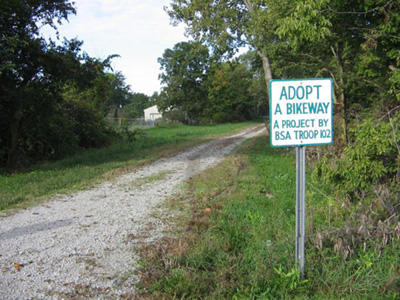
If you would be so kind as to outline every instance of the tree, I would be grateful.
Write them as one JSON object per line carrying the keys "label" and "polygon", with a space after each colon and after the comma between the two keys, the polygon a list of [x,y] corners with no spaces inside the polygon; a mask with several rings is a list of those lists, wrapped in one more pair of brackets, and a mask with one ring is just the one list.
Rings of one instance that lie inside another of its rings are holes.
{"label": "tree", "polygon": [[[252,109],[253,110],[252,114],[254,117],[267,116],[269,109],[268,102],[266,101],[267,87],[266,82],[264,79],[262,62],[256,51],[251,51],[251,50],[239,56],[239,60],[246,68],[251,76],[251,81],[249,89],[250,98],[253,100]],[[270,65],[273,66],[273,64]]]}
{"label": "tree", "polygon": [[71,14],[75,13],[73,6],[68,0],[5,0],[1,2],[0,17],[0,100],[0,166],[5,166],[10,172],[19,166],[26,166],[29,162],[51,157],[60,157],[80,147],[101,146],[106,142],[105,129],[102,119],[108,109],[113,97],[118,99],[118,89],[124,89],[122,80],[116,75],[117,84],[112,76],[107,75],[105,71],[110,65],[113,54],[104,60],[95,59],[81,52],[82,41],[75,40],[65,40],[59,45],[52,41],[47,42],[39,34],[39,28],[46,24],[55,28]]}
{"label": "tree", "polygon": [[131,101],[131,97],[132,93],[130,87],[130,86],[125,83],[125,77],[121,72],[117,72],[115,73],[110,73],[106,74],[110,81],[111,94],[110,95],[109,105],[125,106],[126,105]]}
{"label": "tree", "polygon": [[232,54],[238,47],[246,45],[251,46],[261,58],[263,66],[265,78],[267,85],[272,78],[272,71],[269,56],[273,48],[271,45],[278,43],[279,39],[276,33],[277,24],[275,20],[290,12],[288,8],[290,1],[285,0],[281,1],[275,0],[271,1],[259,0],[224,0],[220,1],[190,0],[172,0],[170,7],[167,11],[172,19],[175,23],[184,22],[187,26],[187,32],[197,40],[205,42],[212,47],[216,55],[222,55],[225,53]]}
{"label": "tree", "polygon": [[218,67],[214,67],[215,70],[212,76],[210,76],[210,82],[208,92],[208,104],[205,110],[205,116],[218,123],[233,121],[242,121],[251,119],[254,115],[254,107],[257,106],[256,101],[251,92],[251,87],[253,80],[252,74],[245,64],[235,61],[233,62],[227,62],[222,64]]}
{"label": "tree", "polygon": [[171,49],[165,50],[163,57],[158,59],[163,71],[159,77],[164,85],[158,101],[159,108],[163,110],[177,108],[186,113],[189,120],[194,120],[202,114],[207,97],[207,90],[205,83],[207,80],[207,71],[210,65],[210,58],[208,48],[197,42],[182,42],[177,44]]}
{"label": "tree", "polygon": [[142,93],[134,93],[130,95],[129,99],[130,103],[125,107],[124,106],[123,112],[129,116],[131,118],[138,118],[143,117],[144,113],[144,109],[145,109],[153,105],[153,103],[150,98],[150,97]]}
{"label": "tree", "polygon": [[291,53],[298,55],[316,76],[328,76],[333,79],[335,90],[336,117],[340,139],[335,139],[340,143],[337,148],[342,156],[333,163],[326,161],[322,163],[324,171],[320,173],[346,193],[351,195],[358,191],[363,194],[371,191],[374,184],[383,184],[400,178],[399,118],[400,54],[400,2],[383,0],[373,1],[316,1],[298,0],[292,12],[286,17],[277,21],[280,25],[277,31],[280,37],[287,40]]}
{"label": "tree", "polygon": [[1,132],[1,142],[4,147],[3,154],[9,166],[17,164],[18,146],[20,142],[21,130],[21,121],[36,111],[37,104],[41,102],[41,107],[47,110],[51,108],[46,104],[56,100],[54,96],[59,88],[60,70],[54,64],[59,58],[60,53],[39,36],[39,26],[46,24],[56,28],[55,22],[61,23],[62,20],[66,20],[69,14],[76,12],[68,0],[44,1],[3,0],[0,12],[0,48],[2,58],[0,64],[0,95],[2,127]]}
{"label": "tree", "polygon": [[149,107],[155,105],[159,96],[159,94],[156,90],[149,98],[150,103]]}
{"label": "tree", "polygon": [[[341,126],[343,144],[347,143],[348,101],[346,91],[349,69],[354,67],[346,62],[353,62],[367,35],[371,37],[378,29],[373,23],[384,18],[390,25],[385,26],[385,35],[391,34],[394,40],[395,32],[396,18],[390,18],[390,13],[395,11],[396,4],[391,1],[341,1],[321,0],[315,1],[303,0],[291,1],[259,0],[225,0],[221,1],[187,0],[172,0],[168,13],[175,22],[184,22],[188,25],[187,32],[198,40],[206,42],[214,48],[216,53],[231,52],[239,46],[247,44],[256,50],[262,60],[267,87],[272,77],[273,72],[283,77],[294,77],[300,73],[316,76],[327,75],[335,80],[336,95],[335,99],[337,119]],[[295,62],[288,65],[287,60]],[[319,69],[315,70],[316,65]]]}
{"label": "tree", "polygon": [[289,15],[277,21],[279,25],[277,32],[282,39],[286,39],[292,48],[292,52],[298,55],[307,56],[308,61],[319,68],[317,75],[325,74],[334,80],[336,93],[335,102],[337,119],[340,124],[342,141],[347,145],[348,135],[349,112],[352,107],[367,108],[377,101],[369,102],[365,99],[382,98],[387,98],[384,92],[391,89],[388,85],[391,81],[388,77],[388,67],[396,65],[396,57],[398,57],[399,36],[399,2],[387,1],[361,1],[357,0],[349,1],[315,1],[297,0],[295,7]]}
{"label": "tree", "polygon": [[[76,65],[72,68],[68,69],[70,75],[65,80],[66,84],[63,89],[64,98],[68,101],[72,100],[86,103],[95,110],[99,111],[104,117],[112,106],[123,104],[128,102],[129,86],[125,86],[124,78],[121,73],[113,73],[105,72],[110,68],[111,59],[119,55],[110,55],[105,60],[89,57],[86,53],[80,54],[80,47],[75,50],[74,61]],[[78,41],[80,46],[84,43]]]}

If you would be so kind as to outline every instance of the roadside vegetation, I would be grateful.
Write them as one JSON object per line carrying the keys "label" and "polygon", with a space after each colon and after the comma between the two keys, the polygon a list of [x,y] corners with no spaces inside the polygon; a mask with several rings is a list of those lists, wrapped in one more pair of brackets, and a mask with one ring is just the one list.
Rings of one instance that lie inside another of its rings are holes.
{"label": "roadside vegetation", "polygon": [[[143,291],[141,296],[156,299],[399,299],[400,279],[398,273],[398,262],[400,258],[399,223],[389,221],[385,205],[389,204],[389,199],[362,204],[358,202],[350,203],[334,196],[332,186],[324,184],[309,171],[307,175],[307,209],[306,278],[301,281],[294,262],[295,232],[295,159],[293,151],[271,147],[265,135],[244,144],[239,151],[229,156],[223,163],[211,170],[196,176],[190,181],[186,195],[180,199],[171,199],[172,207],[183,210],[179,232],[173,237],[164,239],[143,249],[145,263],[141,275]],[[368,215],[364,215],[364,206],[376,209]],[[314,153],[311,147],[309,154]]]}
{"label": "roadside vegetation", "polygon": [[[192,113],[196,114],[196,107],[183,102],[178,89],[168,90],[178,81],[171,70],[185,62],[180,52],[185,47],[190,55],[205,50],[204,44],[211,48],[213,67],[208,68],[212,81],[193,80],[200,84],[190,90],[197,98],[203,91],[199,85],[207,91],[204,107],[211,107],[214,100],[226,99],[223,91],[242,99],[230,80],[239,68],[234,65],[246,57],[228,60],[239,46],[246,45],[252,49],[247,55],[249,64],[258,69],[267,83],[272,79],[331,78],[333,82],[334,122],[334,140],[331,146],[308,147],[307,211],[307,268],[306,281],[301,281],[294,267],[294,158],[289,149],[272,150],[266,141],[259,140],[248,152],[238,154],[244,160],[235,168],[233,159],[222,166],[223,171],[215,170],[204,175],[204,188],[201,180],[192,182],[194,204],[181,239],[164,240],[157,251],[148,250],[148,258],[154,263],[159,263],[159,269],[144,274],[143,278],[151,297],[180,298],[230,299],[235,298],[300,298],[399,299],[400,282],[398,273],[400,226],[400,3],[396,1],[335,1],[331,0],[317,1],[194,1],[172,0],[167,10],[173,22],[186,24],[188,33],[197,41],[189,45],[177,44],[175,48],[166,50],[160,62],[164,73],[161,78],[167,86],[163,89],[158,100],[170,105],[180,105]],[[198,66],[205,66],[210,60],[203,60]],[[182,91],[191,86],[182,84]],[[203,71],[196,74],[208,74]]]}
{"label": "roadside vegetation", "polygon": [[[83,149],[98,148],[109,146],[127,136],[132,138],[131,133],[117,129],[113,125],[137,122],[142,123],[145,109],[158,103],[161,110],[168,111],[165,115],[171,123],[199,124],[222,123],[252,120],[266,114],[265,89],[265,82],[260,81],[259,71],[242,61],[224,65],[224,70],[214,76],[211,67],[214,68],[207,48],[195,43],[183,43],[167,53],[160,61],[161,68],[167,72],[160,75],[161,81],[169,86],[168,90],[163,91],[162,96],[155,92],[150,96],[133,91],[122,73],[111,69],[112,62],[119,54],[111,54],[104,59],[92,57],[82,50],[83,41],[76,39],[69,40],[65,39],[48,40],[41,35],[41,27],[50,26],[55,30],[64,23],[68,21],[68,17],[76,13],[77,9],[74,2],[67,0],[43,1],[6,0],[0,3],[0,106],[0,169],[10,173],[21,171],[33,164],[48,159],[54,160],[63,159]],[[174,102],[164,102],[169,96],[178,97]]]}
{"label": "roadside vegetation", "polygon": [[[143,274],[143,281],[152,297],[179,298],[399,298],[400,179],[400,2],[391,0],[362,1],[308,0],[229,1],[171,0],[166,10],[174,24],[185,23],[188,35],[194,40],[176,44],[159,58],[161,91],[150,96],[133,92],[122,74],[110,69],[113,53],[105,59],[96,59],[81,50],[82,40],[47,41],[40,34],[41,26],[49,25],[55,29],[76,12],[73,2],[68,0],[46,1],[5,0],[0,5],[0,209],[24,206],[54,194],[83,187],[132,169],[144,162],[201,142],[210,134],[222,134],[247,124],[217,126],[181,126],[150,129],[146,131],[124,127],[123,119],[143,116],[143,109],[155,104],[165,112],[165,122],[191,124],[210,124],[247,121],[268,114],[268,84],[270,79],[331,78],[333,83],[334,123],[334,145],[307,148],[308,161],[307,200],[308,210],[307,279],[303,282],[294,268],[293,254],[294,198],[294,159],[290,149],[270,149],[266,136],[252,143],[212,172],[200,175],[190,182],[190,198],[194,199],[189,208],[189,220],[180,238],[164,240],[156,249],[147,251],[149,261],[156,265]],[[239,57],[235,55],[242,45],[251,49]],[[113,119],[120,127],[107,124],[107,119]]]}
{"label": "roadside vegetation", "polygon": [[114,176],[128,172],[141,165],[163,156],[167,156],[184,149],[205,142],[209,139],[239,130],[254,124],[249,122],[232,124],[187,126],[181,125],[171,125],[140,130],[128,131],[135,139],[116,142],[109,146],[98,149],[89,149],[81,151],[67,158],[56,161],[48,161],[37,164],[22,172],[12,174],[0,173],[0,210],[29,206],[57,193],[61,193],[86,187],[105,179],[110,179]]}

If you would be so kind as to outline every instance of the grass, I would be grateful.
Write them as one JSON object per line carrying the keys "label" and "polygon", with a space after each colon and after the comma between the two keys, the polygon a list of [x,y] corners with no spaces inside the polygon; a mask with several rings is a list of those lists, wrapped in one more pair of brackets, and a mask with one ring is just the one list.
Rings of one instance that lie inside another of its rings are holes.
{"label": "grass", "polygon": [[[399,299],[400,281],[398,274],[398,263],[400,259],[400,244],[398,238],[377,250],[373,242],[367,241],[365,249],[360,249],[346,259],[335,251],[333,243],[325,245],[319,250],[315,245],[316,233],[329,227],[333,213],[327,213],[332,197],[327,197],[322,186],[315,182],[307,187],[307,215],[306,280],[301,280],[295,266],[294,257],[295,231],[295,158],[289,150],[270,148],[267,136],[262,136],[243,145],[240,150],[218,166],[193,178],[189,183],[187,195],[192,201],[179,201],[176,206],[186,203],[187,216],[179,234],[172,238],[165,238],[157,244],[143,249],[143,255],[146,262],[141,278],[144,291],[141,296],[153,299]],[[338,218],[342,215],[337,213],[335,223],[339,224]]]}
{"label": "grass", "polygon": [[161,171],[157,173],[156,174],[141,178],[135,181],[134,185],[137,186],[141,186],[147,184],[164,179],[169,175],[171,174],[171,171],[169,170],[165,170],[167,171]]}
{"label": "grass", "polygon": [[191,126],[176,125],[159,128],[151,128],[145,131],[145,136],[134,142],[123,142],[115,143],[105,148],[84,150],[72,156],[62,160],[44,162],[33,167],[29,171],[10,175],[0,173],[0,211],[30,206],[58,193],[65,193],[91,186],[103,180],[111,179],[117,175],[128,172],[141,165],[163,156],[171,155],[177,151],[193,146],[206,141],[211,138],[239,130],[255,123],[239,123],[235,124]]}

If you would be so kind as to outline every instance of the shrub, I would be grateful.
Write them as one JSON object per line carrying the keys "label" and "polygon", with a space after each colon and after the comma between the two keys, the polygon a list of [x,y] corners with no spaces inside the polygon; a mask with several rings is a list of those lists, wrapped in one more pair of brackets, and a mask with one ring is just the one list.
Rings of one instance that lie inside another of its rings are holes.
{"label": "shrub", "polygon": [[218,123],[224,123],[231,122],[232,120],[232,115],[230,113],[224,112],[217,112],[215,113],[214,113],[212,118],[213,122]]}
{"label": "shrub", "polygon": [[146,133],[143,129],[139,128],[136,128],[132,130],[127,127],[121,127],[116,130],[116,132],[119,136],[121,138],[125,141],[130,143],[131,142],[142,139],[146,137]]}
{"label": "shrub", "polygon": [[172,121],[176,121],[181,123],[185,122],[186,118],[186,114],[181,110],[177,109],[174,109],[163,113],[164,118],[168,119]]}
{"label": "shrub", "polygon": [[74,121],[74,126],[73,131],[78,137],[78,146],[83,148],[98,147],[103,146],[108,144],[108,136],[109,130],[107,130],[104,122],[101,113],[88,104],[81,101],[69,101],[66,105],[66,112],[69,118]]}
{"label": "shrub", "polygon": [[338,188],[338,192],[350,195],[355,195],[364,192],[369,191],[373,185],[381,184],[394,179],[399,172],[400,154],[400,150],[398,142],[400,135],[400,114],[398,113],[395,117],[387,122],[380,121],[376,122],[370,119],[366,120],[359,126],[350,132],[354,138],[351,144],[344,149],[344,154],[342,158],[332,161],[325,158],[319,162],[313,176],[322,178],[323,181],[334,184]]}

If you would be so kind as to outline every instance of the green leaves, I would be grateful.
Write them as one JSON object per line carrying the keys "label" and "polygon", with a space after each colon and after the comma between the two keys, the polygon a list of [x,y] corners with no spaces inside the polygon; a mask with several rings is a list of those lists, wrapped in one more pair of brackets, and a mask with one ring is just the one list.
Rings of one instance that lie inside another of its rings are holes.
{"label": "green leaves", "polygon": [[385,122],[378,123],[371,120],[367,120],[351,132],[354,136],[354,142],[344,149],[344,156],[331,165],[327,160],[322,160],[314,173],[314,177],[320,177],[327,182],[332,183],[338,187],[338,193],[351,194],[370,190],[374,184],[383,183],[395,176],[399,165],[399,150],[398,139],[400,135],[400,114],[397,114],[392,123],[394,127],[389,123]]}
{"label": "green leaves", "polygon": [[279,280],[277,280],[276,285],[280,286],[281,290],[287,289],[292,292],[293,291],[306,290],[307,288],[307,284],[310,280],[303,280],[300,278],[300,274],[299,270],[293,267],[289,271],[285,272],[283,267],[280,265],[277,267],[273,268],[275,272],[279,275]]}
{"label": "green leaves", "polygon": [[331,29],[332,25],[331,21],[322,13],[322,10],[326,9],[326,5],[330,1],[324,0],[313,1],[309,0],[296,1],[296,5],[290,16],[278,20],[279,26],[276,31],[277,35],[282,39],[286,39],[295,49],[304,43],[324,43],[326,38],[332,35]]}
{"label": "green leaves", "polygon": [[215,71],[210,77],[210,82],[208,92],[208,97],[209,103],[206,112],[207,117],[217,123],[222,122],[250,119],[254,114],[253,110],[257,103],[256,104],[257,99],[251,94],[251,85],[253,81],[252,72],[247,68],[245,64],[237,62],[232,62],[215,66]]}
{"label": "green leaves", "polygon": [[163,71],[159,77],[162,83],[166,85],[162,91],[159,100],[159,107],[164,110],[175,108],[180,108],[186,113],[189,119],[197,119],[203,110],[205,101],[207,100],[207,86],[204,84],[207,79],[210,62],[210,58],[207,47],[204,46],[197,42],[182,42],[175,45],[173,49],[166,49],[162,57],[158,60]]}
{"label": "green leaves", "polygon": [[54,28],[76,11],[69,0],[40,0],[36,1],[6,0],[1,3],[0,19],[0,100],[0,166],[7,166],[10,172],[17,167],[24,167],[33,161],[51,157],[57,159],[81,146],[86,147],[104,145],[107,141],[106,130],[102,120],[112,100],[123,103],[127,92],[122,76],[108,76],[104,72],[110,68],[110,62],[114,54],[103,60],[92,58],[81,52],[82,42],[76,39],[65,40],[59,45],[52,41],[48,42],[39,36],[39,29],[44,23]]}
{"label": "green leaves", "polygon": [[260,94],[266,86],[259,83],[259,76],[257,67],[252,68],[251,63],[254,58],[254,53],[249,53],[235,61],[227,62],[217,62],[209,55],[208,48],[197,42],[183,42],[175,45],[173,49],[165,50],[163,57],[158,59],[163,71],[160,75],[161,82],[165,85],[158,100],[158,106],[162,109],[178,109],[186,115],[186,121],[190,122],[194,120],[198,121],[222,123],[227,122],[248,120],[264,111],[260,107],[265,100]]}

